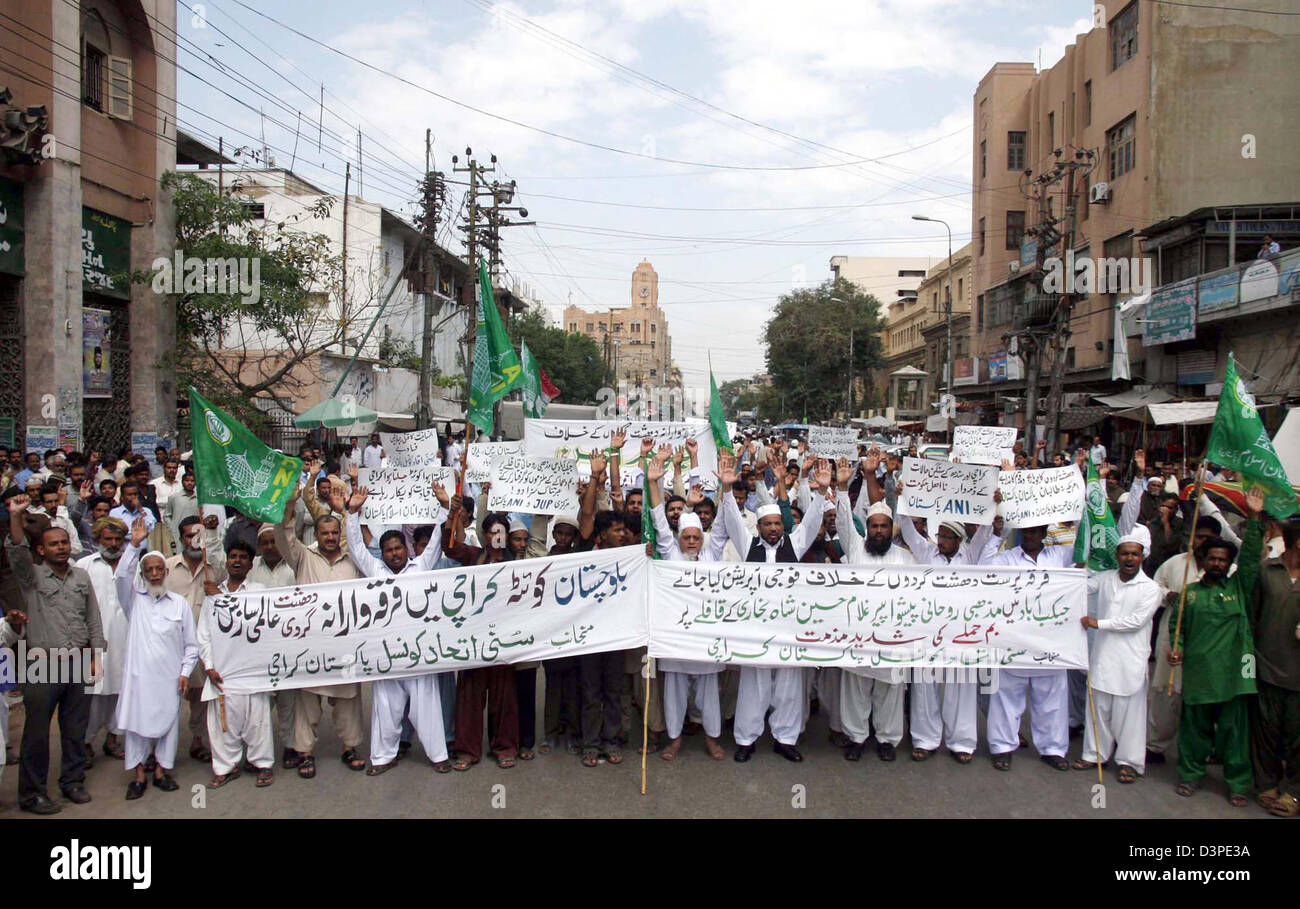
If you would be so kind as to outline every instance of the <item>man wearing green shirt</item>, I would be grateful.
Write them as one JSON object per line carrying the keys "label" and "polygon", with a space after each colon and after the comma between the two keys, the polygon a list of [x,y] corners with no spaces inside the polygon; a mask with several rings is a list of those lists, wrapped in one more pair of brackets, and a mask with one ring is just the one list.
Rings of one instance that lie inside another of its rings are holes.
{"label": "man wearing green shirt", "polygon": [[1178,794],[1191,797],[1206,772],[1207,759],[1213,750],[1222,762],[1231,805],[1244,807],[1252,782],[1249,730],[1249,698],[1256,693],[1253,665],[1254,648],[1250,622],[1250,607],[1260,573],[1262,529],[1259,519],[1264,503],[1263,493],[1253,489],[1246,497],[1248,516],[1235,575],[1227,575],[1237,553],[1233,543],[1216,537],[1203,544],[1204,574],[1200,581],[1187,585],[1185,607],[1178,627],[1179,614],[1175,609],[1170,616],[1171,652],[1168,658],[1170,665],[1183,665],[1183,703],[1178,735]]}

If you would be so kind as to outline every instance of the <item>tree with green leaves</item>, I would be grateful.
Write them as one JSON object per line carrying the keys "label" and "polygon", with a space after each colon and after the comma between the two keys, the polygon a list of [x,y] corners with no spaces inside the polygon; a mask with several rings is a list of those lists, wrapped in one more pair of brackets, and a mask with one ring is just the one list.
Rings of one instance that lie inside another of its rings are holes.
{"label": "tree with green leaves", "polygon": [[612,385],[611,376],[599,345],[587,336],[568,332],[549,324],[543,312],[535,308],[508,319],[508,332],[513,345],[517,348],[521,339],[526,343],[532,355],[546,372],[552,383],[562,391],[561,403],[578,404],[596,404],[598,389]]}
{"label": "tree with green leaves", "polygon": [[845,409],[850,360],[850,332],[852,328],[852,374],[867,388],[864,394],[855,394],[855,407],[870,397],[869,371],[880,366],[883,360],[881,333],[885,326],[879,301],[845,279],[835,279],[813,288],[800,289],[781,296],[771,319],[764,326],[763,339],[767,347],[767,366],[776,395],[785,395],[784,414],[811,422],[822,422]]}
{"label": "tree with green leaves", "polygon": [[[171,295],[177,306],[177,345],[164,366],[175,370],[178,388],[197,387],[213,402],[249,425],[264,421],[253,400],[268,397],[287,407],[289,398],[318,379],[303,367],[314,356],[340,344],[346,335],[359,336],[361,320],[374,316],[365,305],[345,307],[342,319],[329,303],[338,297],[343,275],[341,258],[331,251],[329,237],[311,229],[313,220],[329,218],[333,199],[327,196],[295,217],[277,222],[264,221],[254,214],[237,179],[227,184],[223,195],[212,182],[194,174],[167,172],[161,187],[171,193],[176,222],[176,247],[184,259],[258,261],[257,294],[246,296],[237,289],[211,280],[174,282]],[[135,282],[155,283],[162,268],[133,274]]]}

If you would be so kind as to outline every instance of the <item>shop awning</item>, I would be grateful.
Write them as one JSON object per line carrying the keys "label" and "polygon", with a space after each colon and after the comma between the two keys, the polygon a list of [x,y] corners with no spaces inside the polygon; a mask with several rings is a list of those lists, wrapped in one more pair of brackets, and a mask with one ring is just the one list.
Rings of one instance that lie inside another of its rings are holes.
{"label": "shop awning", "polygon": [[1118,410],[1122,410],[1146,406],[1152,404],[1159,404],[1169,401],[1174,395],[1162,389],[1131,389],[1131,390],[1112,395],[1093,395],[1094,399],[1105,406]]}

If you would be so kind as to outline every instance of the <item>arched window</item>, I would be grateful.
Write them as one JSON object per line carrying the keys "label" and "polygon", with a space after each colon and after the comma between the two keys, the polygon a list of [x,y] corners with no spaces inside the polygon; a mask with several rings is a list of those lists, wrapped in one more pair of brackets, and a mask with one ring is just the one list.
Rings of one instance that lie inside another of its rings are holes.
{"label": "arched window", "polygon": [[83,48],[82,71],[83,99],[85,103],[97,110],[103,111],[105,101],[104,82],[107,59],[111,48],[107,27],[100,13],[93,9],[87,9],[83,17]]}
{"label": "arched window", "polygon": [[116,6],[106,2],[100,2],[107,15],[92,2],[83,8],[82,23],[82,71],[83,103],[116,119],[130,120],[133,116],[133,84],[131,43],[121,16]]}

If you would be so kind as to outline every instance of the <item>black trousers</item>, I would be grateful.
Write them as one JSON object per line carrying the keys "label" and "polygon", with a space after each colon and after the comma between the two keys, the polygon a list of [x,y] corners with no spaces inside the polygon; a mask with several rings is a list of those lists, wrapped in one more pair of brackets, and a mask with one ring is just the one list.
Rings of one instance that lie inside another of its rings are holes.
{"label": "black trousers", "polygon": [[532,750],[535,744],[536,714],[536,691],[537,667],[525,669],[516,669],[515,676],[518,702],[519,748]]}
{"label": "black trousers", "polygon": [[624,650],[577,656],[582,700],[581,725],[584,751],[597,751],[614,746],[621,722],[621,697],[624,680]]}
{"label": "black trousers", "polygon": [[18,795],[20,801],[36,795],[47,795],[50,752],[50,723],[57,709],[61,742],[61,772],[59,778],[60,789],[66,789],[75,784],[84,784],[86,767],[85,735],[89,719],[91,697],[82,682],[27,684],[22,686],[25,716],[20,753]]}
{"label": "black trousers", "polygon": [[1282,793],[1300,797],[1300,693],[1259,681],[1257,682],[1258,696],[1253,706],[1251,728],[1253,768],[1255,785],[1261,792],[1275,787]]}

